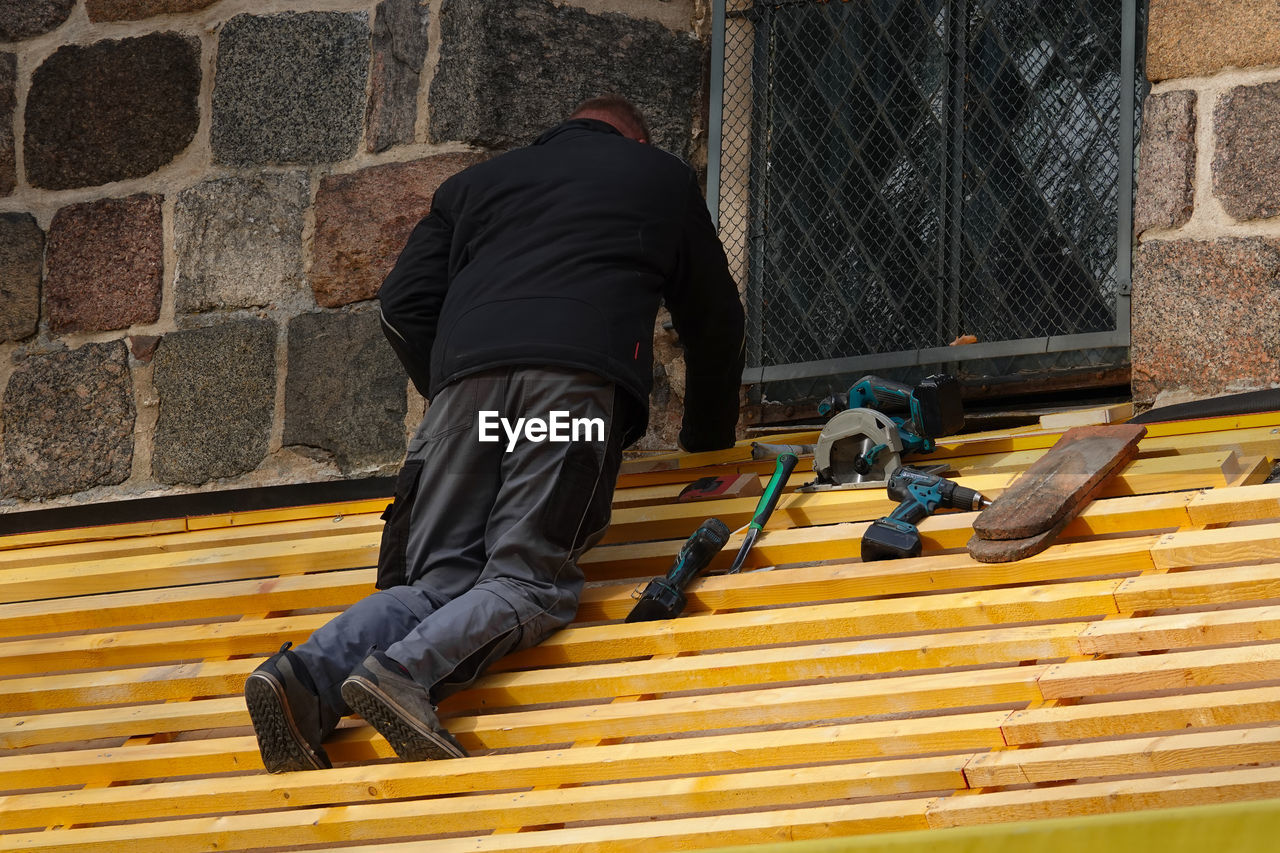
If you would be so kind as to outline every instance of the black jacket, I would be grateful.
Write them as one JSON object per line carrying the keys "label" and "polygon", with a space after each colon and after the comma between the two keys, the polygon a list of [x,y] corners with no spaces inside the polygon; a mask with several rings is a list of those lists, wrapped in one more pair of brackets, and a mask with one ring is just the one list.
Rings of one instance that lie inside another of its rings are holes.
{"label": "black jacket", "polygon": [[419,222],[379,292],[385,332],[418,390],[430,399],[446,384],[469,373],[512,364],[562,366],[590,370],[620,384],[639,404],[640,421],[629,426],[628,443],[644,432],[652,383],[652,336],[659,299],[664,299],[684,347],[687,372],[682,444],[691,451],[726,447],[734,442],[743,359],[743,310],[693,171],[681,160],[657,148],[628,139],[605,122],[577,118],[549,130],[534,143],[473,166],[449,178],[435,193],[429,215]]}

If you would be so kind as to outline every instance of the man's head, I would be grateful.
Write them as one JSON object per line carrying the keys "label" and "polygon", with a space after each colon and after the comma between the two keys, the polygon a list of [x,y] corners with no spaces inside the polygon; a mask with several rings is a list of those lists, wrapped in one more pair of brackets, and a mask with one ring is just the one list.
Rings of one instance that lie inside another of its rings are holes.
{"label": "man's head", "polygon": [[584,100],[575,109],[570,118],[588,118],[607,122],[625,136],[646,144],[649,139],[649,130],[646,120],[638,108],[621,96],[613,94],[608,94]]}

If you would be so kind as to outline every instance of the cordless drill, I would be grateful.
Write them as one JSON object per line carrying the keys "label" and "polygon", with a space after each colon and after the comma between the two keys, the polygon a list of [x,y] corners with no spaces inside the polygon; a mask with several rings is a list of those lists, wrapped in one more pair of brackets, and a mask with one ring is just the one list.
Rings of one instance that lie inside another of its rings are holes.
{"label": "cordless drill", "polygon": [[923,545],[916,525],[941,507],[967,511],[985,508],[992,502],[979,493],[942,477],[905,466],[896,469],[889,478],[887,489],[889,498],[899,503],[893,513],[872,523],[863,535],[861,543],[861,559],[867,561],[919,556]]}
{"label": "cordless drill", "polygon": [[686,604],[685,587],[701,573],[729,539],[730,532],[727,526],[717,518],[710,518],[705,521],[689,538],[679,551],[671,568],[665,576],[653,578],[639,596],[637,603],[627,617],[625,622],[653,621],[674,618],[684,610]]}

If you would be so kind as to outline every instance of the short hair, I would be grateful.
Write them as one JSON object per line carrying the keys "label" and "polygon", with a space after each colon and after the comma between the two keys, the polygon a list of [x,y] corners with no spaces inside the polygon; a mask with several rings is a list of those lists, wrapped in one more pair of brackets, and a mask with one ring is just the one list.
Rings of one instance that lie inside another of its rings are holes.
{"label": "short hair", "polygon": [[648,125],[642,112],[626,98],[616,94],[605,94],[582,101],[575,108],[570,118],[594,118],[607,121],[628,136],[636,139],[647,140],[651,137]]}

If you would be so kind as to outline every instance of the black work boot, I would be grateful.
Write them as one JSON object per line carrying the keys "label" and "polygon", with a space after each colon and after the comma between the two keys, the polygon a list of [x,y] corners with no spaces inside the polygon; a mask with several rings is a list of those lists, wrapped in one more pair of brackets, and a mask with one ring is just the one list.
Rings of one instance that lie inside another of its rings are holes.
{"label": "black work boot", "polygon": [[428,691],[416,682],[400,664],[378,651],[373,651],[341,685],[342,698],[387,740],[400,758],[407,761],[464,757],[468,754],[439,721]]}
{"label": "black work boot", "polygon": [[310,674],[299,658],[290,649],[291,643],[286,642],[279,651],[261,664],[246,678],[245,697],[265,768],[271,773],[301,770],[330,768],[332,764],[320,742],[335,729],[340,717],[321,702]]}

